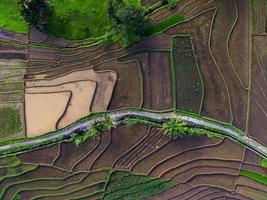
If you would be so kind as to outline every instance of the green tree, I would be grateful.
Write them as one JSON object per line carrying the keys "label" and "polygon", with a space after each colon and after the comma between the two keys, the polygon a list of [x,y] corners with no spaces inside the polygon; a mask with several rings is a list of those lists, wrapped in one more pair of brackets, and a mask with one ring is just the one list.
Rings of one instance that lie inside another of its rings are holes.
{"label": "green tree", "polygon": [[122,41],[124,46],[127,47],[131,46],[134,43],[138,41],[142,38],[143,38],[145,29],[145,24],[144,9],[141,7],[135,4],[131,3],[126,3],[122,0],[109,0],[108,9],[110,20],[114,30],[116,30],[117,33]]}
{"label": "green tree", "polygon": [[41,31],[46,31],[48,26],[49,21],[52,14],[52,7],[50,7],[46,0],[20,0],[20,2],[22,6],[21,15],[28,24]]}
{"label": "green tree", "polygon": [[187,123],[184,122],[180,119],[176,118],[162,124],[162,129],[164,132],[164,134],[170,138],[174,138],[183,136],[187,134],[189,129],[188,130]]}
{"label": "green tree", "polygon": [[165,3],[169,5],[168,6],[171,8],[173,8],[177,5],[177,1],[173,0],[161,0]]}

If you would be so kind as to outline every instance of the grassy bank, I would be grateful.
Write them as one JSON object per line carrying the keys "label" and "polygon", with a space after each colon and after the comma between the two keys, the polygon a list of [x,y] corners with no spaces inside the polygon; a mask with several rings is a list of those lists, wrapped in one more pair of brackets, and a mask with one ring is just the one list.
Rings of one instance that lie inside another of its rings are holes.
{"label": "grassy bank", "polygon": [[0,3],[0,28],[3,28],[7,30],[16,32],[21,33],[27,33],[28,31],[28,27],[26,23],[24,21],[20,14],[21,5],[18,4],[19,1],[17,0],[1,0]]}
{"label": "grassy bank", "polygon": [[169,17],[163,21],[149,27],[145,32],[146,35],[150,35],[158,32],[161,32],[167,28],[179,22],[181,22],[185,20],[186,18],[182,14],[178,13],[175,14]]}
{"label": "grassy bank", "polygon": [[244,170],[240,170],[240,175],[247,177],[256,181],[263,184],[267,185],[267,177],[263,175],[256,173]]}

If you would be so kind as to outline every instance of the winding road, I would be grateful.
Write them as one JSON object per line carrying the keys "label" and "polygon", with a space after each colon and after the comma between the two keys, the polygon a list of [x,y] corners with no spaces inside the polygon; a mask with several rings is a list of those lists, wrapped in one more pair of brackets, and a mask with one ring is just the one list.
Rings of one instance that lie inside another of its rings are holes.
{"label": "winding road", "polygon": [[47,134],[40,137],[18,141],[15,143],[7,144],[0,146],[0,156],[11,154],[15,154],[22,151],[26,151],[30,149],[39,147],[44,145],[62,140],[62,139],[70,137],[75,131],[80,130],[84,131],[88,130],[97,122],[105,121],[107,115],[113,119],[114,123],[119,124],[123,121],[134,118],[140,118],[144,119],[149,122],[155,122],[162,123],[175,118],[179,118],[185,122],[198,126],[200,128],[205,128],[205,129],[220,135],[230,138],[230,139],[243,145],[250,149],[259,155],[267,159],[267,147],[263,145],[255,140],[247,136],[241,131],[230,125],[211,120],[203,117],[197,116],[181,113],[167,112],[169,113],[156,113],[149,111],[144,111],[132,109],[130,110],[121,110],[115,111],[94,115],[85,120],[81,120],[65,128],[52,133]]}

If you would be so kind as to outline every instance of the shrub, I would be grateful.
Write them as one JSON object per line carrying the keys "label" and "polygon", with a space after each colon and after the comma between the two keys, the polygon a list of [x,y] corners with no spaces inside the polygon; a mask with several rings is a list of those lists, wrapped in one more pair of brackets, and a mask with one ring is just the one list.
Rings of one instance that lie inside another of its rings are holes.
{"label": "shrub", "polygon": [[185,135],[186,134],[188,130],[187,123],[184,122],[180,119],[176,118],[162,124],[162,130],[164,131],[165,135],[171,138],[175,138],[179,136]]}
{"label": "shrub", "polygon": [[164,131],[165,135],[172,139],[179,137],[181,137],[187,135],[191,135],[196,136],[207,135],[218,136],[216,135],[215,135],[211,132],[207,131],[207,130],[195,127],[190,126],[190,125],[178,118],[176,118],[162,124],[162,130]]}
{"label": "shrub", "polygon": [[92,125],[92,128],[84,132],[82,131],[84,130],[78,130],[72,135],[71,139],[77,146],[85,142],[86,140],[91,139],[100,138],[102,134],[102,133],[115,127],[114,125],[111,117],[106,116],[104,121],[98,122]]}
{"label": "shrub", "polygon": [[124,46],[124,47],[128,47],[142,38],[143,38],[145,29],[145,24],[144,9],[136,4],[132,3],[126,3],[122,0],[109,0],[108,9],[109,16],[113,29],[118,35],[122,41]]}
{"label": "shrub", "polygon": [[49,21],[52,14],[52,9],[46,1],[47,0],[20,0],[20,2],[22,6],[21,15],[28,24],[41,31],[46,31],[48,26]]}
{"label": "shrub", "polygon": [[175,7],[177,5],[177,1],[175,0],[161,0],[165,3],[168,4],[169,8],[171,8],[171,9]]}

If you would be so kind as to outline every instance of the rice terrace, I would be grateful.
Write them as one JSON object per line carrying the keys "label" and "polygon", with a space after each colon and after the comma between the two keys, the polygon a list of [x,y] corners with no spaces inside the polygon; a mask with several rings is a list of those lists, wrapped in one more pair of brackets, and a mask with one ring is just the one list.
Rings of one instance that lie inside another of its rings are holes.
{"label": "rice terrace", "polygon": [[0,0],[0,200],[198,200],[267,200],[267,0]]}

